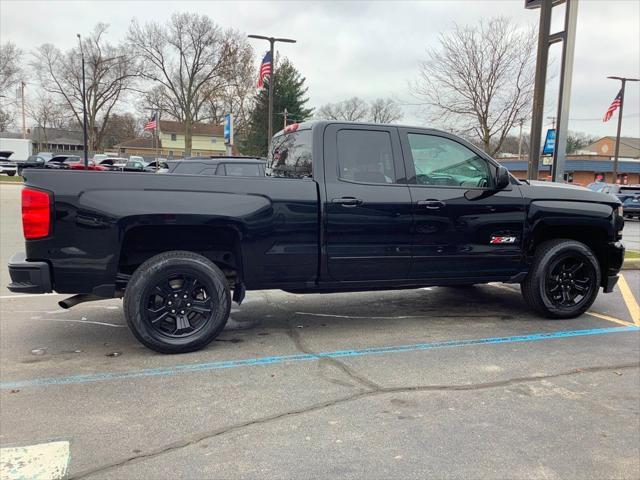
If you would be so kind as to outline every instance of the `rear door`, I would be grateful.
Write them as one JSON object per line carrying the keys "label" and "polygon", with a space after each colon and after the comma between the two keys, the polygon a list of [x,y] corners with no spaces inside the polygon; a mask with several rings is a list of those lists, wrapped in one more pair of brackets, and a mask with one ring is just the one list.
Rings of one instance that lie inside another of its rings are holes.
{"label": "rear door", "polygon": [[419,130],[401,129],[401,137],[413,207],[414,228],[413,255],[410,278],[503,277],[515,274],[520,266],[522,238],[525,214],[522,196],[516,184],[496,192],[492,189],[497,166],[469,146],[462,143],[455,137],[439,132],[431,133]]}
{"label": "rear door", "polygon": [[337,281],[384,281],[407,278],[411,259],[411,230],[412,224],[411,201],[404,168],[397,129],[392,127],[329,124],[324,132],[324,157],[326,200],[325,207],[325,237],[329,277]]}

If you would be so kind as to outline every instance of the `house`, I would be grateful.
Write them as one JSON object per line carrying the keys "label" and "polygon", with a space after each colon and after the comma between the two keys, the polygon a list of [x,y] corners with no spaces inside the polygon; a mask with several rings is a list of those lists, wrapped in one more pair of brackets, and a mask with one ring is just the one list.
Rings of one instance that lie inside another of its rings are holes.
{"label": "house", "polygon": [[30,131],[30,138],[32,142],[34,152],[50,152],[55,154],[62,153],[68,153],[73,152],[76,154],[81,155],[84,150],[83,133],[82,129],[71,129],[45,128],[37,126]]}
{"label": "house", "polygon": [[[613,161],[610,156],[592,155],[567,155],[565,163],[565,178],[568,182],[585,186],[596,181],[602,181],[613,184]],[[625,184],[640,184],[640,159],[627,159],[619,159],[618,166],[618,183]],[[528,159],[520,160],[516,157],[511,158],[499,158],[499,163],[506,167],[516,178],[527,179]],[[540,163],[538,179],[548,181],[551,177],[551,165],[543,159]]]}
{"label": "house", "polygon": [[[621,137],[620,139],[619,158],[640,159],[640,138],[626,137]],[[615,150],[616,136],[607,136],[601,138],[587,147],[588,150],[598,155],[613,157],[615,156]]]}
{"label": "house", "polygon": [[[114,146],[121,156],[138,155],[149,157],[179,158],[184,156],[185,146],[184,124],[180,122],[167,120],[160,120],[158,126],[158,137],[155,141],[153,137],[144,137],[128,140]],[[221,156],[226,154],[226,147],[224,143],[223,126],[219,125],[200,123],[194,123],[192,127],[192,143],[191,156]]]}

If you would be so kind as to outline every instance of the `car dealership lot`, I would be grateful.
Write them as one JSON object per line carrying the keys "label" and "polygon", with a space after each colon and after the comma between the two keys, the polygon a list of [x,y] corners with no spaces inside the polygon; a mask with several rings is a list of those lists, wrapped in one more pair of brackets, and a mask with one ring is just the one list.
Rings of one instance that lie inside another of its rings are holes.
{"label": "car dealership lot", "polygon": [[[205,350],[178,356],[159,355],[141,346],[126,328],[120,299],[89,303],[65,311],[56,307],[61,295],[10,296],[5,261],[22,246],[19,221],[19,187],[1,185],[1,204],[0,407],[0,463],[30,459],[40,443],[65,446],[36,457],[43,470],[61,464],[69,477],[104,478],[423,478],[427,477],[548,478],[636,478],[640,473],[640,339],[630,298],[619,292],[599,296],[590,313],[569,321],[545,321],[528,312],[516,286],[488,285],[464,289],[434,288],[400,291],[301,296],[275,291],[250,292],[242,306],[233,305],[231,326]],[[636,294],[640,272],[624,271],[626,282]]]}

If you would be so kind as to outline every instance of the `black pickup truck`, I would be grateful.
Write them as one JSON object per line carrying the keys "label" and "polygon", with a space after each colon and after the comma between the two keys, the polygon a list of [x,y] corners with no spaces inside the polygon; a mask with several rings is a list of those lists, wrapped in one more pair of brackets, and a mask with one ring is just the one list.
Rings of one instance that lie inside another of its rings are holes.
{"label": "black pickup truck", "polygon": [[265,177],[227,177],[104,172],[28,170],[21,202],[27,254],[16,254],[9,264],[12,292],[77,294],[59,303],[64,307],[99,298],[124,297],[125,316],[135,336],[146,346],[165,353],[193,351],[206,345],[224,329],[232,300],[241,303],[246,290],[279,289],[296,293],[310,293],[394,289],[501,282],[520,283],[526,303],[543,317],[572,318],[588,310],[601,286],[606,293],[613,290],[625,254],[620,238],[623,225],[620,203],[613,197],[582,188],[548,183],[518,181],[490,157],[462,139],[437,130],[383,125],[322,122],[294,124],[274,137]]}

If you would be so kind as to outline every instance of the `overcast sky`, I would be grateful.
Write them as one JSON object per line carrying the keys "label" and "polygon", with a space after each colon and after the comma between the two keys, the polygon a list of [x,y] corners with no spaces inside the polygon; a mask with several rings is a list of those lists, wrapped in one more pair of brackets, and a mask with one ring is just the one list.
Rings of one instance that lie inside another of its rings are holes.
{"label": "overcast sky", "polygon": [[[537,25],[539,10],[524,10],[524,0],[433,0],[414,2],[387,1],[369,2],[311,2],[305,1],[269,2],[179,1],[50,1],[0,0],[0,41],[13,41],[26,52],[43,43],[52,43],[62,48],[72,47],[76,41],[75,33],[88,34],[96,22],[110,23],[109,33],[115,43],[123,39],[131,19],[164,21],[174,12],[196,12],[208,15],[223,27],[231,27],[244,32],[294,38],[299,43],[280,45],[279,52],[289,58],[307,79],[311,106],[316,106],[354,96],[370,99],[391,96],[406,104],[416,103],[409,93],[408,83],[416,78],[419,63],[425,56],[426,49],[437,45],[437,34],[451,29],[454,23],[475,25],[480,19],[500,15],[510,17],[522,25]],[[615,135],[616,121],[602,123],[601,118],[619,89],[617,82],[606,79],[607,74],[640,78],[640,0],[580,0],[569,129],[599,135]],[[623,135],[640,137],[640,83],[628,84],[623,125]],[[546,117],[555,115],[558,76],[549,83]],[[405,123],[424,124],[419,108],[405,106]],[[266,44],[252,39],[256,52],[256,66]],[[564,7],[557,7],[553,30],[560,28]],[[552,58],[559,52],[559,46],[553,46]]]}

